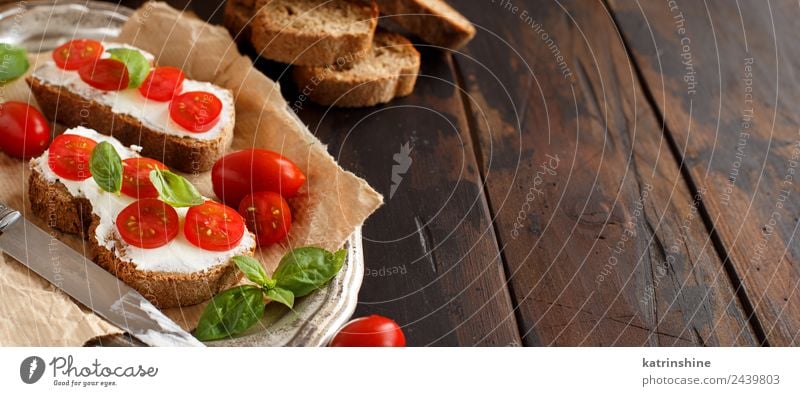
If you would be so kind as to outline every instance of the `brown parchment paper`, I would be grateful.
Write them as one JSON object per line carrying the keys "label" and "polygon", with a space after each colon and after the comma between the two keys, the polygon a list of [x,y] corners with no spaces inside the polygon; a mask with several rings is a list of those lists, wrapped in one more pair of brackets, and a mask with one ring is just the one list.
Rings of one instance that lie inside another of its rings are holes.
{"label": "brown parchment paper", "polygon": [[[163,3],[152,2],[142,6],[125,25],[118,41],[128,43],[155,54],[158,64],[181,67],[189,78],[211,82],[232,90],[236,99],[236,123],[233,150],[251,147],[259,147],[279,152],[294,161],[304,172],[308,179],[299,196],[289,201],[293,211],[293,225],[287,243],[258,250],[257,255],[270,272],[287,250],[297,246],[315,245],[331,250],[339,248],[364,220],[382,204],[382,197],[363,180],[339,167],[320,141],[316,139],[288,107],[280,92],[279,86],[254,68],[250,59],[240,54],[227,31],[222,27],[210,25],[188,14],[184,14]],[[120,331],[76,303],[8,256],[3,256],[0,266],[0,345],[81,345],[92,338]],[[28,163],[0,154],[0,199],[15,208],[25,208],[25,216],[38,223],[44,223],[30,214],[25,194]],[[203,306],[165,310],[167,314],[188,330],[194,327]],[[3,100],[28,100],[30,93],[26,85],[19,80],[5,87]],[[213,197],[209,172],[188,176],[203,194]],[[57,235],[61,239],[80,250],[83,242],[73,236]]]}
{"label": "brown parchment paper", "polygon": [[[119,329],[103,320],[84,307],[76,303],[67,295],[3,252],[0,256],[0,346],[78,346],[96,336],[121,333]],[[0,201],[22,212],[25,217],[48,231],[47,222],[32,215],[27,197],[28,162],[0,153]],[[12,100],[37,104],[22,77],[0,88],[0,102]],[[86,247],[80,238],[53,231],[53,235],[80,252]],[[38,56],[31,55],[29,73],[36,68],[39,59],[48,59],[49,53]],[[48,254],[46,246],[31,250],[31,254]]]}

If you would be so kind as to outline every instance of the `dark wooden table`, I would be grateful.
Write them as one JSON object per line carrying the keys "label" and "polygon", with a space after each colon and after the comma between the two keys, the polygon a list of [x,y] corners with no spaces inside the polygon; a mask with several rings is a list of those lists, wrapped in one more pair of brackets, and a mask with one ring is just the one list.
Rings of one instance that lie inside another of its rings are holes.
{"label": "dark wooden table", "polygon": [[[363,227],[367,271],[356,315],[379,314],[395,318],[404,328],[410,345],[463,346],[661,346],[800,345],[800,241],[795,235],[800,215],[800,111],[800,48],[795,37],[800,27],[800,9],[796,2],[728,1],[556,1],[460,0],[451,2],[478,26],[478,36],[460,53],[419,45],[424,64],[414,94],[381,107],[344,111],[305,104],[300,116],[346,168],[363,177],[386,196],[386,203]],[[214,23],[221,22],[223,6],[217,1],[169,1]],[[258,60],[259,68],[282,83],[289,102],[297,98],[284,66]],[[406,145],[411,148],[409,170],[393,175],[394,157]],[[141,1],[123,1],[136,7]]]}

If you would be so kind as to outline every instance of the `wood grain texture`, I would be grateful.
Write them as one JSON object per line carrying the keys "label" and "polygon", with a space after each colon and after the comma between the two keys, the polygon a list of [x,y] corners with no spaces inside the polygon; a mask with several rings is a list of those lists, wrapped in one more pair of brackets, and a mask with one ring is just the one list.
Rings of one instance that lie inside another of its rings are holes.
{"label": "wood grain texture", "polygon": [[677,163],[662,136],[661,128],[641,89],[614,24],[603,3],[596,1],[541,2],[537,1],[462,1],[452,3],[479,26],[478,36],[456,60],[462,70],[476,140],[481,141],[479,157],[505,260],[524,345],[645,346],[699,345],[755,345],[757,341],[697,211],[695,198],[682,177]]}
{"label": "wood grain texture", "polygon": [[754,309],[768,344],[777,346],[800,345],[800,245],[796,235],[800,213],[800,170],[797,162],[800,158],[799,116],[796,108],[800,97],[800,48],[795,40],[800,12],[796,2],[781,1],[777,2],[643,2],[640,6],[634,3],[614,0],[611,5],[636,62],[640,65],[643,77],[691,176],[691,182],[708,191],[704,203],[722,246]]}
{"label": "wood grain texture", "polygon": [[[395,100],[387,105],[364,109],[326,109],[298,99],[298,93],[287,87],[286,98],[300,110],[301,117],[329,148],[342,166],[363,177],[386,197],[386,205],[368,219],[364,229],[364,245],[367,270],[361,293],[357,316],[375,313],[391,317],[403,325],[410,345],[465,346],[479,345],[492,346],[520,345],[520,341],[503,272],[503,267],[470,138],[470,134],[450,55],[437,50],[422,48],[422,68],[415,91],[411,96]],[[403,146],[410,148],[409,162],[403,159]],[[404,173],[402,163],[409,165]],[[503,322],[498,318],[512,318]]]}

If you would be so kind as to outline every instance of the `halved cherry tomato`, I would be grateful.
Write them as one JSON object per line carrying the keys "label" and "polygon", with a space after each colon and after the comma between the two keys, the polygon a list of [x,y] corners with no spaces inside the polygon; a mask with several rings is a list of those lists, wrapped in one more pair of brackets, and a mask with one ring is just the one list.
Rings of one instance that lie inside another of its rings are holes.
{"label": "halved cherry tomato", "polygon": [[129,84],[129,75],[125,64],[115,59],[99,59],[81,66],[78,72],[82,80],[92,87],[103,90],[110,91],[122,90],[127,88]]}
{"label": "halved cherry tomato", "polygon": [[218,160],[212,168],[212,179],[214,192],[222,201],[231,206],[238,207],[241,200],[246,196],[254,192],[265,191],[272,191],[280,194],[285,198],[290,198],[295,196],[300,188],[306,181],[306,177],[294,163],[277,153],[261,149],[248,149],[232,153]]}
{"label": "halved cherry tomato", "polygon": [[168,169],[164,164],[156,160],[148,158],[138,157],[136,158],[129,158],[122,161],[123,169],[123,176],[121,192],[129,196],[136,198],[156,198],[160,195],[150,180],[149,176],[152,170],[157,169],[164,170]]}
{"label": "halved cherry tomato", "polygon": [[244,219],[233,209],[225,205],[207,200],[204,204],[192,207],[187,211],[184,227],[184,234],[189,242],[205,250],[214,251],[228,251],[240,243],[245,231]]}
{"label": "halved cherry tomato", "polygon": [[0,105],[0,149],[10,155],[21,158],[29,158],[37,156],[44,152],[50,139],[50,128],[42,114],[35,108],[25,103],[9,101]]}
{"label": "halved cherry tomato", "polygon": [[218,97],[211,93],[199,91],[190,91],[174,97],[169,107],[171,119],[184,128],[191,132],[205,132],[211,129],[218,121],[220,117],[222,109],[222,103]]}
{"label": "halved cherry tomato", "polygon": [[377,315],[373,315],[353,320],[346,324],[336,335],[330,343],[331,347],[404,347],[406,343],[405,337],[403,332],[396,322],[388,318]]}
{"label": "halved cherry tomato", "polygon": [[77,70],[82,66],[93,61],[101,56],[104,50],[102,44],[98,41],[87,39],[76,39],[68,42],[60,46],[53,51],[52,57],[57,66],[63,69],[70,70]]}
{"label": "halved cherry tomato", "polygon": [[292,221],[291,211],[286,201],[278,193],[263,191],[249,195],[242,200],[239,206],[239,212],[244,218],[248,229],[256,234],[257,240],[259,246],[267,246],[281,241],[285,239],[291,227]]}
{"label": "halved cherry tomato", "polygon": [[176,237],[179,230],[179,219],[176,210],[167,204],[157,199],[148,198],[136,201],[125,208],[120,212],[116,220],[116,224],[121,237],[126,243],[140,248],[149,249],[155,248],[165,245]]}
{"label": "halved cherry tomato", "polygon": [[152,70],[145,79],[139,89],[140,93],[144,96],[152,100],[163,102],[171,100],[174,96],[178,94],[182,88],[185,77],[184,73],[179,69],[174,67],[165,66],[159,67]]}
{"label": "halved cherry tomato", "polygon": [[62,178],[79,181],[92,177],[89,165],[91,154],[97,144],[94,140],[79,135],[67,134],[62,134],[54,139],[49,149],[48,164],[52,171]]}

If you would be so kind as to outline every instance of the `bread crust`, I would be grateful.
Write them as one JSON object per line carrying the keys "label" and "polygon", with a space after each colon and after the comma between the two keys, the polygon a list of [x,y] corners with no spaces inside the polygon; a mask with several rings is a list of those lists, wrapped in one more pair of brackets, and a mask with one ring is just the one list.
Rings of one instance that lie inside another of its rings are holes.
{"label": "bread crust", "polygon": [[96,130],[101,133],[111,135],[127,146],[134,145],[142,146],[142,156],[160,160],[170,167],[186,173],[199,173],[211,169],[216,161],[223,155],[232,143],[235,116],[234,109],[230,109],[231,122],[224,126],[219,136],[211,140],[201,140],[167,134],[145,127],[137,118],[127,115],[114,113],[110,107],[95,101],[89,100],[65,88],[49,84],[31,75],[26,80],[45,116],[69,128],[83,126]]}
{"label": "bread crust", "polygon": [[260,56],[269,59],[288,64],[311,66],[336,64],[342,62],[348,62],[361,56],[370,49],[377,24],[379,10],[374,0],[342,0],[357,7],[362,7],[363,14],[369,18],[369,27],[368,32],[337,34],[320,34],[289,28],[273,19],[265,7],[271,0],[257,0],[256,4],[255,13],[250,27],[251,31],[251,43]]}
{"label": "bread crust", "polygon": [[33,213],[46,221],[49,226],[57,230],[67,233],[81,235],[84,239],[93,219],[91,203],[86,199],[73,197],[62,183],[52,184],[45,180],[38,171],[32,170],[29,180],[29,187],[28,194]]}
{"label": "bread crust", "polygon": [[[72,197],[62,182],[48,183],[36,169],[32,169],[29,181],[29,197],[33,213],[42,218],[47,220],[50,226],[62,232],[81,234],[90,244],[90,258],[96,263],[136,290],[156,306],[160,308],[170,308],[193,305],[209,300],[217,294],[237,284],[242,279],[242,274],[231,261],[205,270],[192,273],[182,273],[143,271],[136,268],[135,264],[122,260],[111,251],[99,245],[95,236],[95,229],[99,223],[99,218],[91,213],[91,205],[87,199]],[[247,253],[252,256],[253,251]]]}
{"label": "bread crust", "polygon": [[[320,67],[295,67],[293,71],[293,78],[301,94],[306,96],[315,103],[328,106],[345,107],[366,107],[388,102],[397,97],[407,96],[413,92],[421,62],[420,55],[409,41],[400,35],[384,32],[377,32],[374,45],[377,49],[384,40],[393,42],[393,46],[400,45],[407,46],[405,53],[411,60],[410,64],[379,76],[362,74],[354,76],[339,72],[332,66]],[[368,58],[361,62],[369,62]]]}
{"label": "bread crust", "polygon": [[224,13],[223,23],[236,41],[240,43],[250,43],[252,32],[250,25],[250,21],[253,15],[254,4],[254,0],[227,0]]}
{"label": "bread crust", "polygon": [[[475,27],[462,15],[442,0],[377,0],[382,14],[388,16],[391,20],[429,44],[454,49],[460,49],[470,41],[476,34]],[[445,12],[435,9],[428,3],[437,3]]]}

